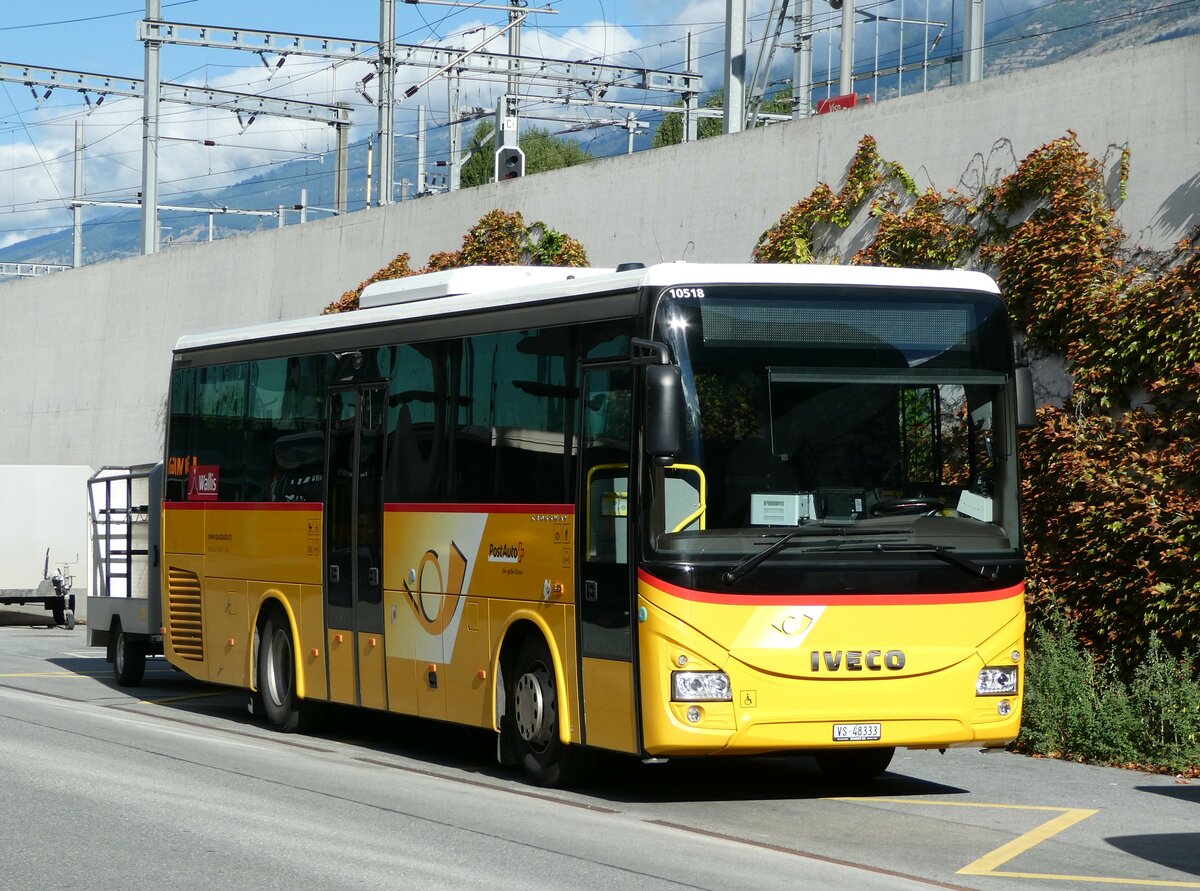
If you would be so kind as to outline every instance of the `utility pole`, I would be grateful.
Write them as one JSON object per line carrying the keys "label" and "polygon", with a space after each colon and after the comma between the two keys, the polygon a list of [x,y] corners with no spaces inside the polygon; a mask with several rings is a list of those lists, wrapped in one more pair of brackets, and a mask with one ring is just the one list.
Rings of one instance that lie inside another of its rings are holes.
{"label": "utility pole", "polygon": [[963,0],[964,10],[964,62],[966,82],[971,83],[981,80],[983,75],[983,68],[985,5],[984,0]]}
{"label": "utility pole", "polygon": [[[143,125],[141,238],[143,255],[157,253],[159,242],[157,211],[157,170],[159,99],[161,68],[160,63],[161,41],[147,37],[144,43]],[[153,22],[161,20],[161,0],[146,0],[146,21]]]}
{"label": "utility pole", "polygon": [[417,132],[417,164],[416,193],[418,197],[426,193],[428,187],[426,169],[426,105],[418,105]]}
{"label": "utility pole", "polygon": [[77,119],[75,123],[74,181],[73,222],[73,268],[80,268],[83,264],[83,207],[82,203],[84,191],[84,165],[83,154],[84,148],[83,121]]}
{"label": "utility pole", "polygon": [[394,202],[394,166],[395,148],[394,144],[395,82],[396,65],[395,52],[395,0],[381,0],[379,55],[379,73],[381,81],[379,103],[378,123],[380,157],[379,162],[379,205],[386,205]]}
{"label": "utility pole", "polygon": [[841,11],[841,34],[840,51],[841,59],[839,71],[839,95],[847,95],[854,92],[853,76],[854,56],[854,22],[855,0],[843,0]]}
{"label": "utility pole", "polygon": [[725,133],[739,132],[744,128],[745,114],[745,93],[744,86],[746,65],[745,48],[746,14],[745,0],[726,0],[726,32],[723,129]]}
{"label": "utility pole", "polygon": [[793,118],[805,118],[811,115],[812,70],[813,0],[799,0],[799,13],[795,20],[795,29],[793,67]]}
{"label": "utility pole", "polygon": [[447,74],[449,121],[449,170],[447,188],[450,192],[458,191],[461,186],[461,133],[462,125],[460,117],[461,76],[456,70]]}
{"label": "utility pole", "polygon": [[347,212],[347,205],[350,116],[349,105],[339,104],[343,112],[346,123],[335,126],[336,140],[335,160],[334,207],[338,214],[343,214]]}
{"label": "utility pole", "polygon": [[[684,93],[683,99],[684,101],[683,142],[695,142],[698,137],[698,117],[697,113],[698,95],[694,92]],[[690,72],[694,66],[694,58],[693,35],[690,29],[687,33],[685,69]]]}
{"label": "utility pole", "polygon": [[369,209],[371,207],[372,195],[373,144],[372,137],[368,137],[367,142],[366,184],[365,185],[365,208]]}
{"label": "utility pole", "polygon": [[[527,6],[527,0],[510,0],[511,11],[509,13],[509,19],[510,27],[508,35],[509,55],[515,58],[520,56],[520,49],[521,43],[520,36],[521,26],[526,16],[522,11],[523,7]],[[508,79],[507,92],[514,97],[519,97],[519,78],[515,70],[511,70]]]}

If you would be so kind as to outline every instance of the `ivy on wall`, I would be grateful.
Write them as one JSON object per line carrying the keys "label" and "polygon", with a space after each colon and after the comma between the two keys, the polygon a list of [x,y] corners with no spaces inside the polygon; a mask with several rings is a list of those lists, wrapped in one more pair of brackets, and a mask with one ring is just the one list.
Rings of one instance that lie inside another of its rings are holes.
{"label": "ivy on wall", "polygon": [[1061,613],[1072,619],[1085,643],[1104,652],[1114,650],[1128,658],[1140,658],[1155,631],[1176,649],[1196,646],[1200,624],[1200,418],[1196,412],[1130,412],[1116,418],[1043,409],[1040,426],[1023,441],[1025,532],[1030,575],[1028,586],[1030,605],[1042,616]]}
{"label": "ivy on wall", "polygon": [[375,282],[418,274],[471,266],[499,266],[523,264],[541,266],[588,266],[588,260],[582,244],[571,236],[557,231],[540,221],[527,226],[520,212],[509,213],[497,209],[487,213],[468,230],[458,251],[433,253],[424,268],[413,270],[409,253],[401,253],[387,265],[327,306],[323,313],[328,314],[358,309],[361,292],[366,286]]}
{"label": "ivy on wall", "polygon": [[895,200],[897,186],[909,194],[916,194],[915,182],[900,165],[885,161],[879,154],[875,139],[869,135],[863,137],[849,166],[842,188],[836,194],[827,184],[821,183],[811,195],[801,201],[783,215],[777,224],[762,234],[753,251],[753,261],[765,263],[799,263],[828,261],[838,233],[849,226],[854,215],[862,206],[868,196],[886,187],[890,187],[889,195]]}
{"label": "ivy on wall", "polygon": [[[1034,350],[1065,356],[1074,381],[1068,405],[1040,409],[1040,426],[1024,435],[1023,447],[1029,603],[1034,614],[1066,613],[1085,644],[1133,659],[1141,656],[1155,633],[1178,653],[1200,644],[1200,227],[1165,257],[1129,256],[1105,186],[1105,164],[1085,153],[1073,131],[1030,152],[1009,175],[971,195],[928,189],[920,193],[901,166],[881,159],[873,137],[862,138],[839,192],[824,183],[786,212],[758,241],[753,258],[760,262],[842,262],[835,242],[869,200],[871,241],[848,260],[856,264],[943,268],[967,266],[991,273],[1000,283],[1015,325]],[[1123,199],[1131,163],[1129,148],[1121,147],[1116,174]]]}
{"label": "ivy on wall", "polygon": [[872,242],[853,256],[852,263],[861,265],[904,266],[928,268],[949,268],[959,265],[978,245],[978,237],[974,229],[965,219],[969,210],[969,202],[965,197],[952,193],[945,197],[931,188],[917,197],[907,209],[894,193],[875,200],[871,212],[878,224],[877,233]]}

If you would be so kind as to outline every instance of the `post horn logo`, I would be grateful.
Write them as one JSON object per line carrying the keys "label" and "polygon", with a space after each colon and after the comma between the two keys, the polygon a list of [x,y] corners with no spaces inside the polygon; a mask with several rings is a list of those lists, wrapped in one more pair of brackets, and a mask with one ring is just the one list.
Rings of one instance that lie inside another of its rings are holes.
{"label": "post horn logo", "polygon": [[[444,632],[456,613],[464,582],[467,560],[456,544],[452,540],[448,560],[448,576],[444,578],[437,551],[430,549],[425,552],[417,567],[403,583],[409,604],[417,617],[430,635],[439,636]],[[424,591],[427,569],[431,569],[436,575],[436,587],[430,591]],[[416,588],[410,587],[410,580]]]}

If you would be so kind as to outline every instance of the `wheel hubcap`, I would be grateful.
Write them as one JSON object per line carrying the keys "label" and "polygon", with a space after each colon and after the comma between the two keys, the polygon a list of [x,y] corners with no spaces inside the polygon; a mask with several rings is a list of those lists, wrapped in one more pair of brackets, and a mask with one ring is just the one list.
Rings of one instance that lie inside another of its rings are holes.
{"label": "wheel hubcap", "polygon": [[517,729],[521,738],[537,751],[542,751],[549,744],[554,726],[555,698],[549,673],[544,666],[536,665],[520,677],[516,683],[514,694],[514,716]]}
{"label": "wheel hubcap", "polygon": [[277,629],[273,634],[269,643],[268,651],[266,692],[274,705],[278,706],[282,705],[290,687],[290,663],[288,658],[289,642],[286,633]]}

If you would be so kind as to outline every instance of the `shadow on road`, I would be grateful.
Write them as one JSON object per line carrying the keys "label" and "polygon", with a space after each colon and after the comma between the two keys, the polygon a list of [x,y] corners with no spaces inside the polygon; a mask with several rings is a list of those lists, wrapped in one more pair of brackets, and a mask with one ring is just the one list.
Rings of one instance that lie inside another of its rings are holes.
{"label": "shadow on road", "polygon": [[9,605],[0,605],[0,627],[16,627],[25,626],[42,629],[49,627],[54,628],[53,616],[52,612],[46,610],[39,604],[27,604],[23,606]]}
{"label": "shadow on road", "polygon": [[1106,837],[1106,842],[1119,850],[1158,865],[1194,875],[1200,875],[1200,833],[1177,833],[1173,834],[1151,834],[1135,836]]}
{"label": "shadow on road", "polygon": [[1145,786],[1137,787],[1135,791],[1159,795],[1193,803],[1200,804],[1200,782],[1188,783],[1186,781],[1178,785],[1172,786]]}
{"label": "shadow on road", "polygon": [[717,757],[671,760],[664,764],[644,764],[636,759],[601,755],[585,789],[597,797],[623,803],[661,803],[674,801],[779,800],[812,799],[846,796],[863,797],[885,797],[959,794],[967,790],[928,782],[890,771],[872,781],[861,783],[835,782],[823,773],[811,757],[790,755],[725,758]]}
{"label": "shadow on road", "polygon": [[[664,764],[645,764],[636,758],[600,752],[595,754],[580,791],[599,798],[624,803],[815,799],[842,796],[871,797],[923,796],[960,794],[968,790],[915,779],[890,771],[871,783],[852,785],[832,783],[809,756],[673,759]],[[318,745],[325,741],[356,746],[367,757],[389,756],[414,760],[430,769],[449,768],[508,782],[521,779],[520,772],[495,763],[495,737],[492,732],[429,720],[334,705],[321,706],[314,726],[307,733],[286,736],[288,743]],[[181,720],[205,716],[236,726],[240,732],[271,736],[262,718],[249,714],[247,691],[206,684],[173,669],[164,659],[149,659],[143,684],[135,688],[118,687],[111,673],[98,674],[98,680],[115,692],[129,697],[129,707],[146,702],[165,709]],[[97,676],[97,660],[64,656],[50,660],[61,670]]]}

